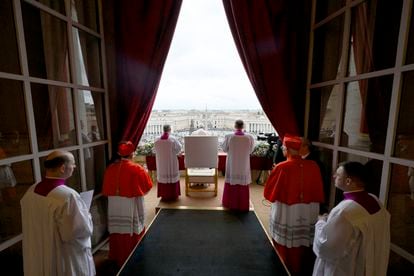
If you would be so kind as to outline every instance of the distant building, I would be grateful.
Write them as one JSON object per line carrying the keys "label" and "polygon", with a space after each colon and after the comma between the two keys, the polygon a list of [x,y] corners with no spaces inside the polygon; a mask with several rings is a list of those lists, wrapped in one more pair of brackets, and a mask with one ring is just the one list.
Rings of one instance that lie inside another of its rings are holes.
{"label": "distant building", "polygon": [[277,133],[268,119],[262,111],[256,110],[176,110],[154,110],[151,114],[141,139],[140,144],[154,141],[156,137],[161,135],[163,131],[163,125],[167,124],[171,125],[174,134],[182,144],[184,141],[184,137],[190,135],[194,130],[198,129],[202,126],[213,135],[218,136],[219,144],[223,143],[225,135],[232,132],[234,128],[234,124],[235,120],[240,119],[244,120],[245,124],[245,130],[256,137],[260,134],[269,133]]}
{"label": "distant building", "polygon": [[150,117],[143,135],[144,136],[160,135],[162,132],[162,126],[165,124],[170,124],[174,132],[180,132],[187,131],[190,133],[202,125],[209,130],[216,130],[229,131],[233,130],[235,120],[240,119],[244,120],[246,132],[247,131],[254,134],[265,133],[273,133],[275,130],[263,111],[253,110],[233,110],[229,111],[223,110],[207,110],[203,111],[197,110],[154,110]]}

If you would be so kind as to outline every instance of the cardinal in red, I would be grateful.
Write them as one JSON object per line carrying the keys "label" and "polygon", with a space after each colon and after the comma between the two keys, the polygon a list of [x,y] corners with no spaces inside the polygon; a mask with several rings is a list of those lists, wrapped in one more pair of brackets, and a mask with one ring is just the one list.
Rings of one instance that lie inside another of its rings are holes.
{"label": "cardinal in red", "polygon": [[109,259],[116,261],[119,267],[123,264],[135,246],[142,237],[145,231],[144,218],[144,195],[148,193],[153,185],[150,177],[144,168],[138,164],[132,161],[133,154],[135,150],[135,146],[129,141],[125,141],[119,143],[118,148],[118,153],[121,159],[107,167],[104,176],[104,180],[102,194],[108,197],[108,229],[110,234],[109,239]]}
{"label": "cardinal in red", "polygon": [[302,159],[299,153],[301,146],[301,138],[296,136],[289,135],[285,135],[283,140],[282,151],[287,160],[283,162],[278,163],[272,171],[265,185],[264,192],[264,197],[271,202],[270,224],[270,234],[276,249],[292,275],[311,275],[315,258],[312,250],[312,246],[314,235],[314,227],[319,215],[319,204],[324,201],[323,184],[319,168],[315,161]]}

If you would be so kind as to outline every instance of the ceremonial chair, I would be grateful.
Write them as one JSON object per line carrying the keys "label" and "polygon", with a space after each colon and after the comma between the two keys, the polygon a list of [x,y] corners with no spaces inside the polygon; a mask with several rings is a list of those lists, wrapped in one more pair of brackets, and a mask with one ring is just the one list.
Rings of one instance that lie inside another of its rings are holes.
{"label": "ceremonial chair", "polygon": [[[214,192],[214,196],[217,196],[218,186],[218,136],[188,136],[184,138],[184,153],[185,151],[184,160],[186,169],[185,180],[185,186],[186,196],[189,196],[189,192]],[[196,189],[191,187],[191,183],[214,184],[213,190],[209,188],[203,189]]]}

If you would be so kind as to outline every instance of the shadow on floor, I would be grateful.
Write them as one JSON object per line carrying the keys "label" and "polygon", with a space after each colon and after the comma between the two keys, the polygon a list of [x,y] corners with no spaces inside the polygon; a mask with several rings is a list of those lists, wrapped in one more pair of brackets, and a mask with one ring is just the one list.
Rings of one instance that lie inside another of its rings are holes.
{"label": "shadow on floor", "polygon": [[99,251],[95,253],[94,258],[96,270],[96,276],[113,276],[117,274],[119,270],[118,266],[114,261],[108,260],[107,255],[108,251],[104,250],[99,250]]}

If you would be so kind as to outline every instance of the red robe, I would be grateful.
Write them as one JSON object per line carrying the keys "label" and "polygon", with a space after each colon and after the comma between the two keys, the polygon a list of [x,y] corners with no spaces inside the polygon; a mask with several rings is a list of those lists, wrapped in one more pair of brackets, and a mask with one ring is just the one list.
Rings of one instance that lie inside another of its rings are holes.
{"label": "red robe", "polygon": [[142,196],[146,194],[151,189],[153,184],[150,177],[143,167],[138,164],[126,159],[122,159],[121,161],[111,164],[106,170],[104,176],[104,181],[102,190],[102,194],[106,196],[114,196],[133,197]]}
{"label": "red robe", "polygon": [[[272,203],[277,202],[283,203],[281,208],[292,208],[288,206],[300,203],[308,204],[313,203],[320,203],[324,201],[323,183],[319,168],[316,162],[309,160],[305,160],[298,156],[291,156],[288,160],[277,164],[271,173],[266,183],[264,190],[264,197]],[[280,256],[288,268],[292,275],[303,275],[312,274],[313,265],[315,258],[311,247],[304,246],[294,247],[287,247],[278,243],[273,239],[274,244]]]}
{"label": "red robe", "polygon": [[[135,197],[144,196],[152,187],[152,181],[145,169],[128,159],[123,159],[120,161],[112,164],[105,170],[102,192],[103,195],[108,196]],[[135,246],[142,237],[145,231],[145,229],[139,234],[132,234],[134,235],[115,233],[111,233],[109,239],[109,259],[115,260],[120,267],[123,264]]]}
{"label": "red robe", "polygon": [[[275,202],[276,200],[289,205],[299,203],[322,202],[324,201],[323,183],[319,168],[315,161],[302,159],[300,156],[292,156],[289,160],[278,163],[271,173],[267,180],[264,190],[264,197],[271,202]],[[303,176],[301,172],[301,167],[303,167]]]}

